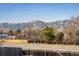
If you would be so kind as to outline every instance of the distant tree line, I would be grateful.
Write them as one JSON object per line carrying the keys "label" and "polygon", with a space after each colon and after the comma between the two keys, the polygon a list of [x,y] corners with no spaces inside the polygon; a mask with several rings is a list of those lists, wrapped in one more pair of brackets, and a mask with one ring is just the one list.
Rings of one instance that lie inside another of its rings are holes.
{"label": "distant tree line", "polygon": [[[38,43],[44,43],[57,44],[70,44],[79,45],[79,30],[75,31],[71,31],[71,30],[67,32],[55,32],[53,28],[51,27],[47,27],[41,30],[31,30],[33,29],[23,30],[19,29],[15,30],[9,30],[6,32],[0,30],[0,35],[3,34],[7,34],[9,36],[16,36],[15,40],[16,39],[25,39],[29,41],[27,42]],[[67,37],[65,39],[65,33],[67,33]]]}

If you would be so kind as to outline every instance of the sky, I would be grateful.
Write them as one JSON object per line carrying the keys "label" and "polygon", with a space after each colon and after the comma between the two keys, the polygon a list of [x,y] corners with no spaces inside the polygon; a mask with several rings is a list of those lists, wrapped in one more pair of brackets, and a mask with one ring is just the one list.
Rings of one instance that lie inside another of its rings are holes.
{"label": "sky", "polygon": [[15,3],[10,3],[4,4],[6,3],[2,4],[0,2],[0,23],[8,22],[9,23],[19,23],[28,22],[34,20],[40,20],[45,22],[49,22],[63,20],[68,19],[72,16],[79,16],[79,4],[75,4],[77,3],[73,4],[73,3],[69,4],[65,3],[62,4],[58,3],[60,4],[52,3],[19,3],[13,4]]}

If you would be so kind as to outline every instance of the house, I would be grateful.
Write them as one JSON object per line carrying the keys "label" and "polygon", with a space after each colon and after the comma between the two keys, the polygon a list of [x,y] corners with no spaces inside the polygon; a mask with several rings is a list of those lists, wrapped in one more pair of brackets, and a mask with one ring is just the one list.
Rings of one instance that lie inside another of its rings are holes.
{"label": "house", "polygon": [[6,39],[8,35],[6,34],[0,34],[0,39]]}
{"label": "house", "polygon": [[15,36],[9,36],[6,34],[0,34],[0,39],[15,39],[17,37]]}
{"label": "house", "polygon": [[7,36],[7,39],[15,39],[17,37],[15,36]]}

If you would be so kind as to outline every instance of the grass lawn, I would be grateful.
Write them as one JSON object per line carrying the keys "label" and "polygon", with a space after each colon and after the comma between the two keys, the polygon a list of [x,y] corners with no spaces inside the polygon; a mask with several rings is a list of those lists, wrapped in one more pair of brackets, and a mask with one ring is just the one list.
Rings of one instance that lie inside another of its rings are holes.
{"label": "grass lawn", "polygon": [[5,43],[10,44],[26,44],[27,42],[27,40],[21,39],[2,39],[4,40],[0,40],[0,44],[1,43],[7,44]]}

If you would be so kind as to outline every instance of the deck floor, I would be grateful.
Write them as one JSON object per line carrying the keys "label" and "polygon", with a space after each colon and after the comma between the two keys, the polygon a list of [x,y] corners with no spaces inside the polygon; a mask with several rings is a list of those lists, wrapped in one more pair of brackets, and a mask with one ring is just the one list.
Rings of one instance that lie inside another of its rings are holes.
{"label": "deck floor", "polygon": [[73,53],[79,53],[79,46],[77,45],[67,45],[55,44],[41,44],[31,43],[28,43],[24,44],[19,44],[21,45],[17,44],[1,44],[0,46],[3,47],[20,47],[24,50],[33,50],[46,51],[53,51],[56,52],[54,51],[59,52],[63,52],[68,53],[66,52],[70,53],[68,52]]}

